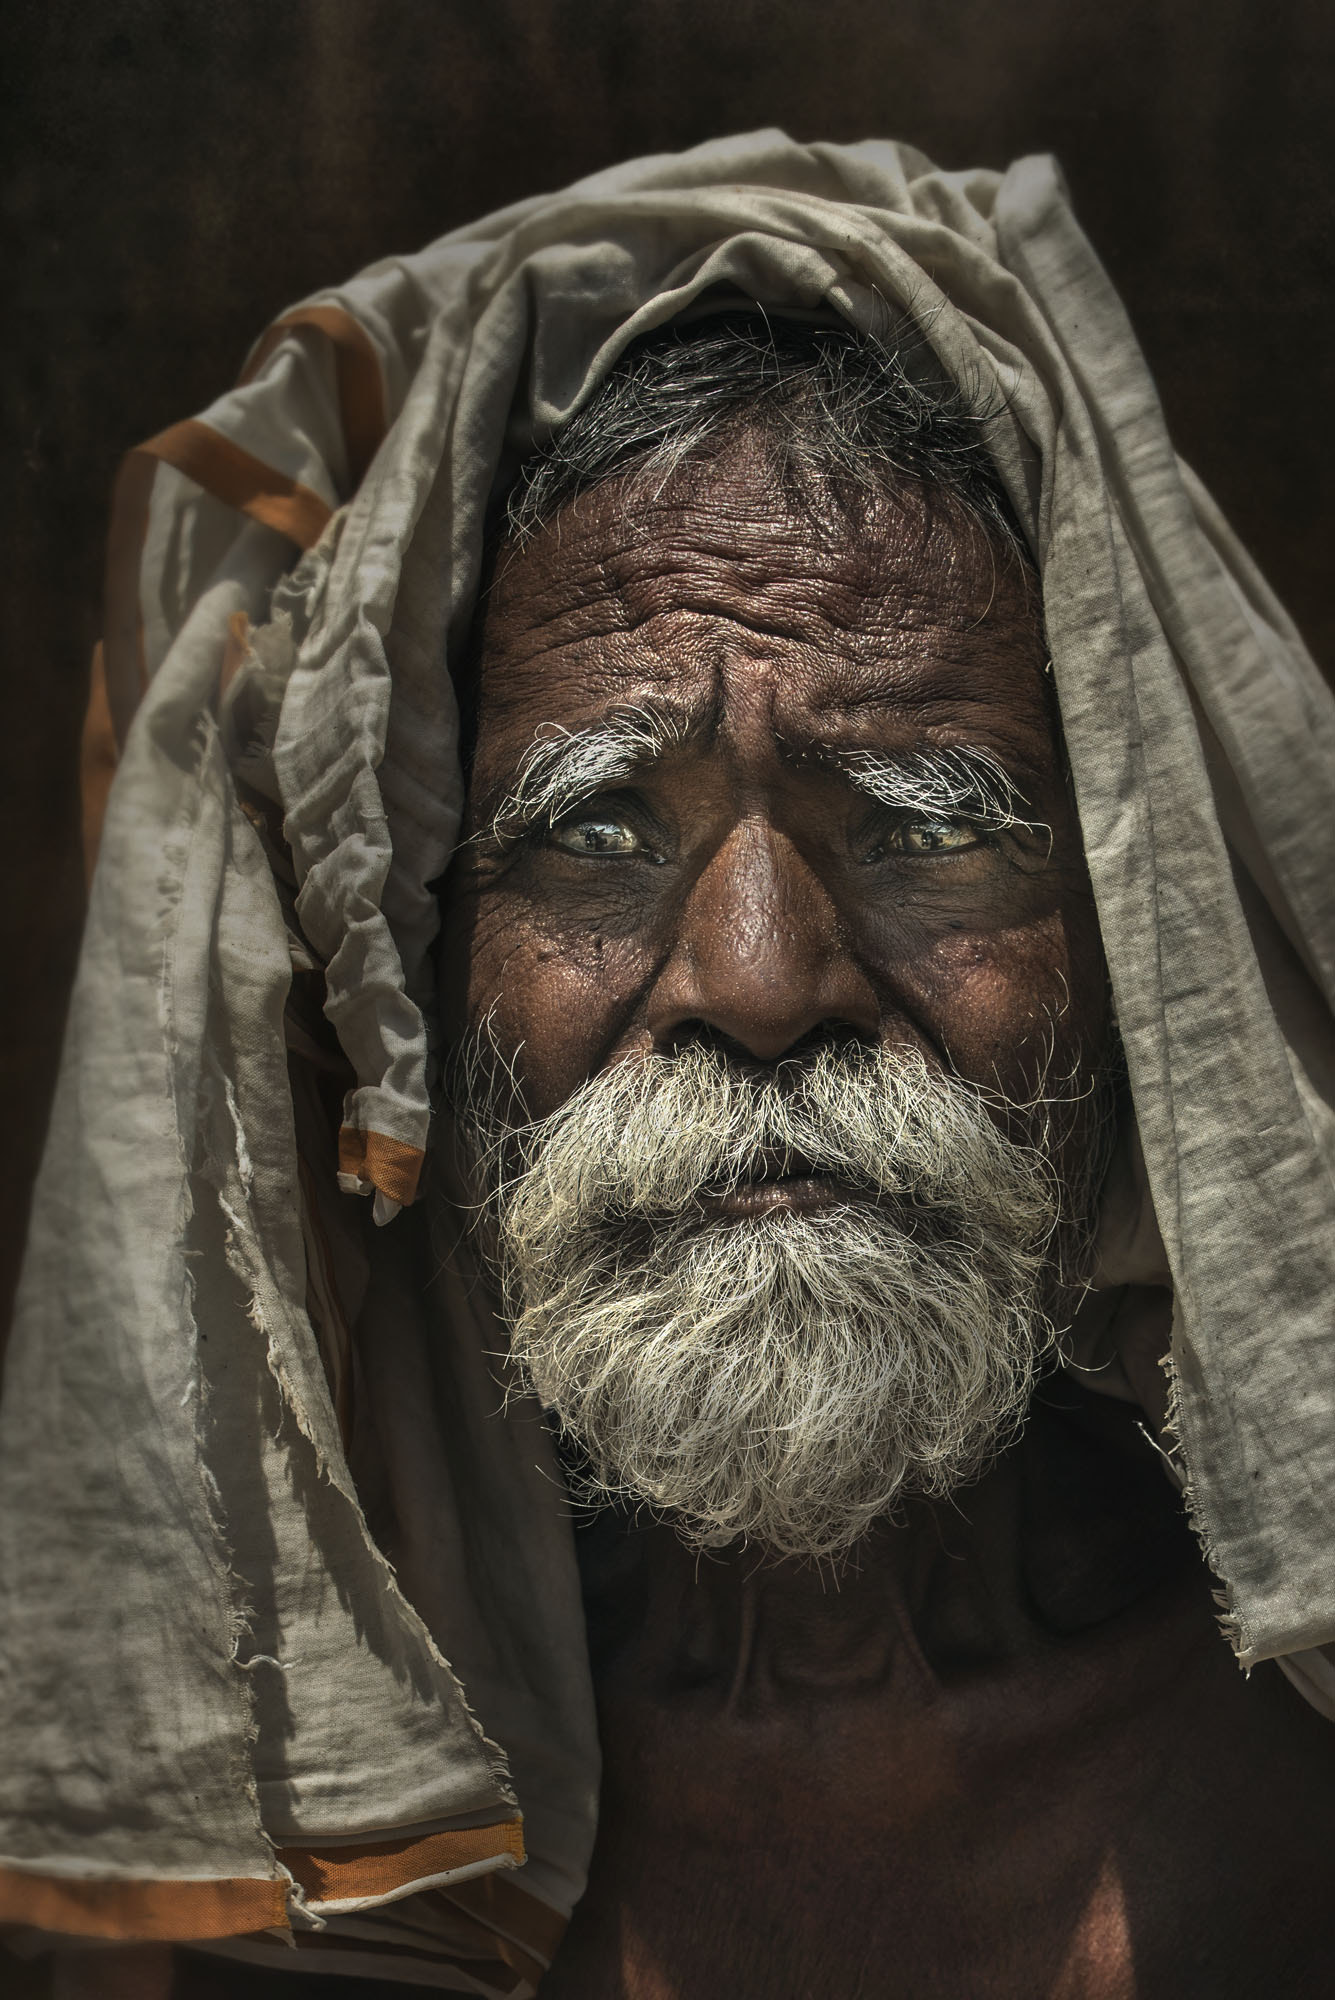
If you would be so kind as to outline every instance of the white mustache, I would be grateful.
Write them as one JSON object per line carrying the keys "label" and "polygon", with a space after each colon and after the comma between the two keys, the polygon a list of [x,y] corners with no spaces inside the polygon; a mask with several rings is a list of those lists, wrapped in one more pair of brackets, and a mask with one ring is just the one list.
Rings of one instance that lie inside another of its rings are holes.
{"label": "white mustache", "polygon": [[[998,1173],[1007,1181],[1009,1204],[1022,1181],[1032,1189],[1036,1229],[1051,1227],[1053,1194],[1049,1166],[1037,1148],[1019,1148],[992,1124],[984,1092],[931,1070],[917,1051],[820,1049],[808,1062],[784,1064],[767,1073],[747,1072],[706,1046],[673,1056],[653,1055],[596,1077],[547,1119],[509,1130],[474,1122],[484,1174],[495,1192],[525,1180],[524,1205],[547,1205],[553,1222],[596,1215],[662,1218],[682,1212],[702,1198],[786,1171],[808,1171],[873,1195],[894,1197],[922,1211],[953,1211],[982,1220]],[[970,1132],[967,1152],[958,1146],[961,1127]]]}

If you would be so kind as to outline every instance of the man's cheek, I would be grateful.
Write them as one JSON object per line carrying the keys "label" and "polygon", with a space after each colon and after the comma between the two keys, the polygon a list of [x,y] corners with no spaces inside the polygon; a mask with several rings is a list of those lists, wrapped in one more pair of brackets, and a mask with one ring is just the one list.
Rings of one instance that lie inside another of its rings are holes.
{"label": "man's cheek", "polygon": [[526,922],[482,924],[475,935],[468,987],[468,1025],[476,1031],[489,1021],[491,1038],[520,1081],[530,1116],[544,1116],[601,1067],[633,1028],[651,966],[645,954],[627,940],[610,938],[601,929],[549,933]]}
{"label": "man's cheek", "polygon": [[1098,1024],[1088,1019],[1082,979],[1073,984],[1067,941],[1059,917],[1011,930],[937,935],[917,963],[915,983],[951,1066],[964,1077],[1020,1098],[1038,1091],[1052,1062],[1085,1049],[1098,1035]]}

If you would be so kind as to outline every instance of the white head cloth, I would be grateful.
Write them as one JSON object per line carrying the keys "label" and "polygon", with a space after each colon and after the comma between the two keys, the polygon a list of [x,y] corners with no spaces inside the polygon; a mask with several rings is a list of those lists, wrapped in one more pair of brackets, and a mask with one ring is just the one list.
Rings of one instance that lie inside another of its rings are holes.
{"label": "white head cloth", "polygon": [[[334,1184],[375,1191],[379,1220],[412,1198],[430,1120],[430,946],[462,797],[449,663],[465,640],[478,572],[484,511],[498,475],[567,416],[630,340],[708,295],[835,312],[873,332],[907,315],[950,373],[983,397],[989,446],[1041,569],[1049,647],[1172,1298],[1179,1462],[1241,1661],[1307,1652],[1335,1638],[1335,1063],[1332,1059],[1335,706],[1289,622],[1170,445],[1137,343],[1047,158],[955,175],[892,143],[800,146],[771,131],[634,163],[492,216],[296,309],[260,345],[244,385],[128,462],[113,537],[102,710],[121,740],[7,1373],[0,1500],[5,1739],[0,1807],[9,1914],[66,1931],[196,1937],[327,1922],[355,1968],[389,1942],[413,1976],[480,1991],[525,1992],[582,1885],[593,1829],[597,1752],[569,1534],[537,1413],[520,1402],[501,1415],[472,1298],[446,1275],[425,1307],[408,1270],[409,1219],[373,1236],[369,1300],[355,1353],[344,1326],[367,1276]],[[344,1413],[351,1370],[382,1431],[379,1474],[363,1473]],[[310,1139],[322,1073],[345,1091],[339,1161]],[[329,1059],[303,994],[321,979],[343,1058]],[[518,1860],[523,1809],[526,1898],[492,1872]]]}

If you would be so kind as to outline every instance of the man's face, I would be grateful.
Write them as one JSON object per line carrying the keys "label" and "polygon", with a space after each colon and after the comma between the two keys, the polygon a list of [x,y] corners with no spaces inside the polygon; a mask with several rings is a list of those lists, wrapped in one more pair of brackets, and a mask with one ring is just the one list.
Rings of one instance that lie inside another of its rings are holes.
{"label": "man's face", "polygon": [[[528,1123],[577,1151],[563,1171],[582,1184],[579,1158],[615,1159],[583,1267],[570,1261],[588,1217],[561,1199],[535,1222],[567,1260],[559,1272],[545,1249],[513,1304],[522,1352],[534,1314],[548,1329],[538,1385],[619,1483],[711,1523],[814,1549],[821,1536],[772,1524],[760,1500],[706,1506],[690,1481],[632,1468],[584,1410],[594,1377],[609,1397],[633,1400],[630,1334],[599,1326],[600,1359],[558,1387],[574,1301],[643,1292],[636,1380],[677,1340],[684,1374],[636,1419],[645,1437],[733,1425],[732,1450],[802,1428],[789,1383],[818,1363],[775,1356],[765,1408],[733,1422],[749,1355],[790,1314],[796,1343],[865,1267],[864,1291],[832,1316],[825,1349],[863,1356],[824,1401],[899,1400],[934,1371],[945,1386],[913,1436],[868,1438],[865,1452],[898,1468],[877,1501],[911,1480],[940,1485],[974,1465],[1033,1372],[1015,1344],[1042,1293],[1017,1303],[1036,1261],[1031,1155],[1009,1140],[1046,1144],[1058,1179],[1073,1179],[1089,1150],[1101,1095],[1086,1089],[1108,1037],[1103,956],[1053,713],[1034,581],[941,509],[878,502],[858,530],[786,504],[745,437],[677,494],[639,505],[615,482],[586,494],[524,548],[503,554],[481,627],[476,746],[465,838],[447,893],[440,965],[446,1038],[467,1049],[495,1131]],[[959,1352],[1005,1348],[1011,1388],[989,1390],[963,1430]],[[738,1306],[720,1339],[720,1383],[699,1376],[714,1294],[729,1287],[765,1308],[754,1326]],[[877,1129],[825,1146],[823,1121],[866,1094],[881,1105]],[[687,1163],[661,1164],[679,1119],[692,1149],[714,1161],[692,1186]],[[876,1059],[881,1077],[839,1097],[848,1062]],[[790,1125],[784,1105],[813,1061],[815,1097]],[[990,1302],[967,1288],[1004,1238]],[[862,1360],[898,1344],[894,1371],[877,1388]],[[663,1292],[700,1253],[691,1304]],[[753,1142],[733,1087],[762,1095]],[[886,1303],[880,1274],[903,1265],[902,1299]],[[1055,1128],[1036,1104],[1053,1096],[1063,1107]],[[938,1154],[949,1162],[941,1187],[928,1188]],[[932,1317],[928,1356],[913,1322]],[[714,1134],[741,1134],[714,1158]]]}
{"label": "man's face", "polygon": [[[678,738],[640,770],[602,786],[560,821],[514,841],[465,848],[450,883],[440,964],[447,1039],[490,1016],[498,1048],[513,1065],[530,1116],[544,1116],[599,1070],[707,1031],[762,1064],[831,1029],[921,1051],[927,1063],[1021,1099],[1101,1048],[1107,1029],[1102,950],[1047,685],[1036,589],[1030,576],[945,519],[925,529],[918,507],[878,509],[862,533],[824,536],[771,493],[744,446],[729,454],[697,497],[678,506],[628,507],[615,484],[587,494],[522,551],[503,555],[484,616],[475,756],[465,836],[475,841],[503,807],[539,737],[590,731],[636,707],[672,719]],[[897,763],[950,750],[981,751],[1007,775],[1034,830],[979,831],[930,811],[916,819],[879,804],[849,778],[867,758]]]}

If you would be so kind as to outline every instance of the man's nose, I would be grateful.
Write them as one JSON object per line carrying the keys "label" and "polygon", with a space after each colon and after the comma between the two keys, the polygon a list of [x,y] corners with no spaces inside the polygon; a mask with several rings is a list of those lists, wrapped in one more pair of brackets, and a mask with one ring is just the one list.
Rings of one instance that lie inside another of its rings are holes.
{"label": "man's nose", "polygon": [[848,947],[834,900],[816,872],[784,834],[765,824],[746,822],[735,828],[696,880],[684,904],[671,950],[650,995],[648,1024],[656,1049],[667,1051],[704,1032],[723,1037],[757,1061],[772,1062],[818,1031],[872,1040],[879,1034],[880,1010],[873,987]]}

